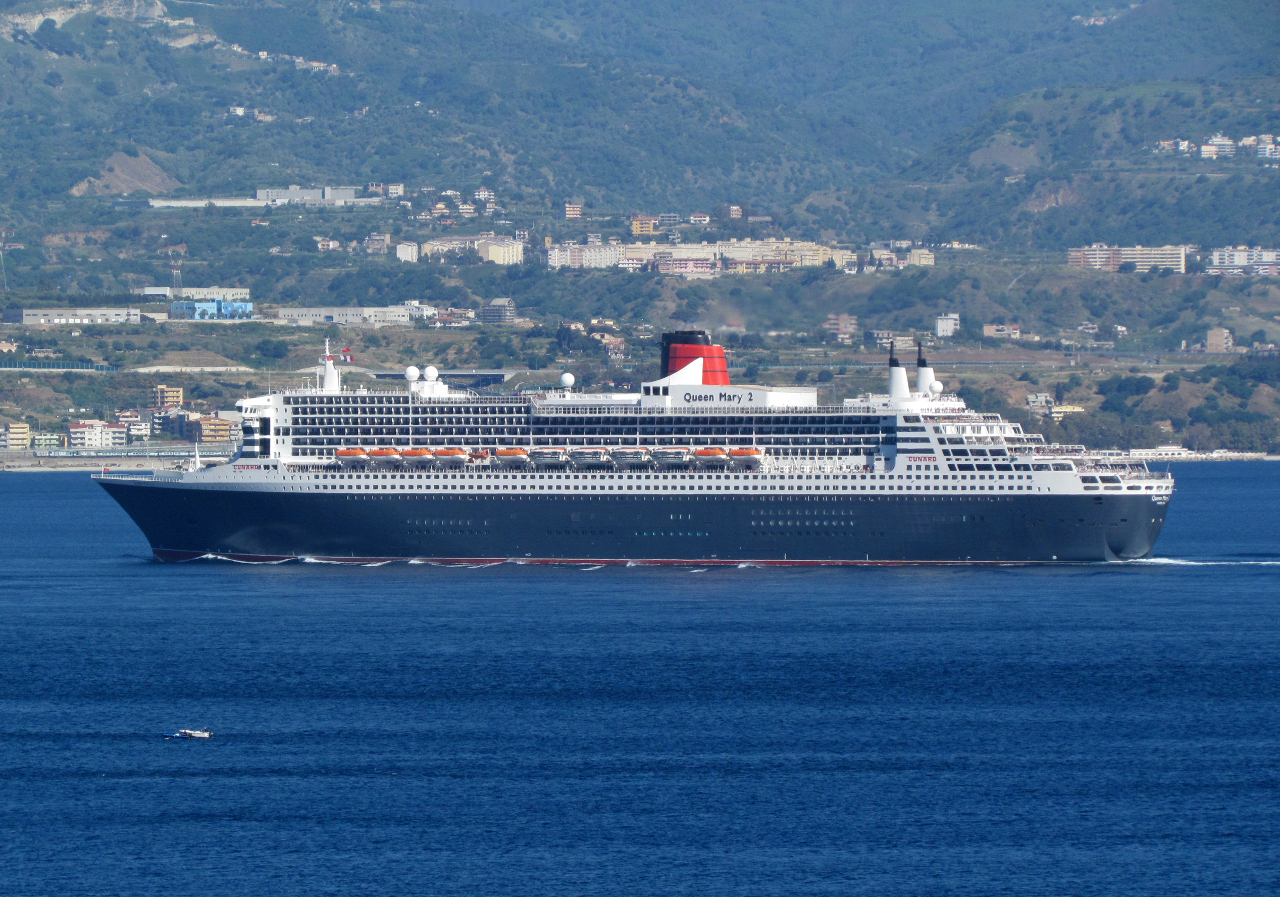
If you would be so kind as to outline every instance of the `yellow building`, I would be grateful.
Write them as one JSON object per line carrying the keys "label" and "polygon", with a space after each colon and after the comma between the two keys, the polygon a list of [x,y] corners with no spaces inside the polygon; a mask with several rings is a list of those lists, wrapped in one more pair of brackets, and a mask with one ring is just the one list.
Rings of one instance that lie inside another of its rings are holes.
{"label": "yellow building", "polygon": [[231,441],[236,428],[232,421],[216,417],[201,417],[194,423],[195,439],[201,443],[222,443]]}
{"label": "yellow building", "polygon": [[10,450],[24,450],[30,447],[31,435],[29,424],[15,422],[6,424],[5,431],[5,440],[4,447]]}
{"label": "yellow building", "polygon": [[170,387],[163,385],[157,385],[154,389],[154,396],[153,403],[155,408],[162,409],[169,407],[180,406],[183,402],[183,392],[182,388],[176,387]]}
{"label": "yellow building", "polygon": [[659,219],[655,217],[643,216],[633,216],[631,220],[631,231],[633,235],[651,235],[656,233],[655,229]]}

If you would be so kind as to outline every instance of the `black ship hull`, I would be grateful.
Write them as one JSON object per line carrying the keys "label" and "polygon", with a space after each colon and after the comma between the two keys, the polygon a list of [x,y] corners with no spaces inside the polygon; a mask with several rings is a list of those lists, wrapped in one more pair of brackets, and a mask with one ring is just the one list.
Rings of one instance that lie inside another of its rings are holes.
{"label": "black ship hull", "polygon": [[1144,558],[1151,554],[1164,522],[1168,497],[1147,494],[1051,495],[726,495],[722,496],[644,495],[591,496],[406,494],[400,495],[301,494],[262,490],[186,488],[124,480],[100,480],[101,484],[139,526],[159,560],[178,561],[209,557],[266,562],[305,558],[354,563],[416,559],[446,563],[526,562],[531,563],[771,564],[1100,562]]}

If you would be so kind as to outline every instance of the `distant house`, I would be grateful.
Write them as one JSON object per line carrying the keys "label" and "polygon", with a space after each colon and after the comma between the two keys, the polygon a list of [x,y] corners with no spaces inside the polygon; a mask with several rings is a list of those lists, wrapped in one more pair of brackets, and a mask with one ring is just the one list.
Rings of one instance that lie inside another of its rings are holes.
{"label": "distant house", "polygon": [[944,315],[938,316],[935,321],[935,335],[939,338],[948,338],[953,336],[959,331],[961,323],[960,315],[957,313],[950,313]]}
{"label": "distant house", "polygon": [[833,315],[828,315],[827,319],[822,325],[824,330],[835,337],[839,343],[851,343],[853,336],[857,333],[858,325],[858,317],[845,314]]}
{"label": "distant house", "polygon": [[1022,335],[1019,325],[991,324],[985,324],[983,327],[983,333],[984,337],[995,338],[1020,339]]}
{"label": "distant house", "polygon": [[695,213],[689,216],[689,220],[690,224],[699,225],[706,225],[710,223],[710,215],[705,213]]}
{"label": "distant house", "polygon": [[565,220],[581,219],[582,215],[582,205],[577,203],[572,203],[566,202],[565,207]]}
{"label": "distant house", "polygon": [[631,231],[633,235],[650,235],[655,233],[659,221],[656,217],[636,215],[632,217],[630,223]]}

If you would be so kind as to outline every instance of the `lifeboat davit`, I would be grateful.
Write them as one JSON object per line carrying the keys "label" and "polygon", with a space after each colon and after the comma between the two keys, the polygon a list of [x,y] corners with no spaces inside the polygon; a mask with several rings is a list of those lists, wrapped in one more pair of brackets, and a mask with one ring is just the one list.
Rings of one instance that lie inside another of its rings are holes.
{"label": "lifeboat davit", "polygon": [[465,449],[452,447],[447,447],[434,450],[435,459],[439,464],[450,467],[460,467],[465,465],[469,457],[469,453]]}
{"label": "lifeboat davit", "polygon": [[698,463],[707,466],[722,466],[728,463],[729,459],[729,454],[724,448],[718,447],[702,447],[695,450],[694,454]]}
{"label": "lifeboat davit", "polygon": [[567,462],[568,456],[567,450],[562,447],[554,446],[542,446],[534,448],[529,451],[529,458],[534,465],[539,467],[562,466]]}
{"label": "lifeboat davit", "polygon": [[575,447],[570,450],[569,455],[575,465],[584,466],[601,466],[609,464],[611,460],[609,450],[601,447]]}
{"label": "lifeboat davit", "polygon": [[403,461],[402,453],[399,450],[394,448],[385,447],[372,449],[368,453],[369,460],[375,465],[387,467],[400,465]]}
{"label": "lifeboat davit", "polygon": [[654,461],[665,466],[679,466],[688,465],[693,455],[691,448],[678,446],[665,446],[652,449],[651,454]]}
{"label": "lifeboat davit", "polygon": [[428,449],[420,448],[402,450],[401,454],[406,464],[416,468],[424,468],[430,466],[434,460],[434,453]]}
{"label": "lifeboat davit", "polygon": [[504,447],[494,450],[494,457],[501,466],[510,468],[523,467],[529,463],[529,453],[526,449],[518,447]]}
{"label": "lifeboat davit", "polygon": [[742,447],[730,449],[728,454],[731,462],[736,466],[754,470],[759,467],[764,453],[756,447]]}
{"label": "lifeboat davit", "polygon": [[620,447],[612,450],[611,454],[614,461],[618,464],[626,466],[646,466],[651,463],[652,459],[649,449],[641,447]]}
{"label": "lifeboat davit", "polygon": [[338,463],[344,467],[361,466],[367,463],[369,459],[367,451],[362,448],[345,448],[339,449],[335,452],[335,457]]}

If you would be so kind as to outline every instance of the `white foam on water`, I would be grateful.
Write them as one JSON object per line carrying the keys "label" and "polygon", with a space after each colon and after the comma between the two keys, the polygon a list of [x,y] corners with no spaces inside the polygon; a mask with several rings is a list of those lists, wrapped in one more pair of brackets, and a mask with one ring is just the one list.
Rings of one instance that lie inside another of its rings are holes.
{"label": "white foam on water", "polygon": [[1127,563],[1142,565],[1167,566],[1217,567],[1222,566],[1280,566],[1280,561],[1246,561],[1242,560],[1200,561],[1172,558],[1150,558],[1131,561]]}

